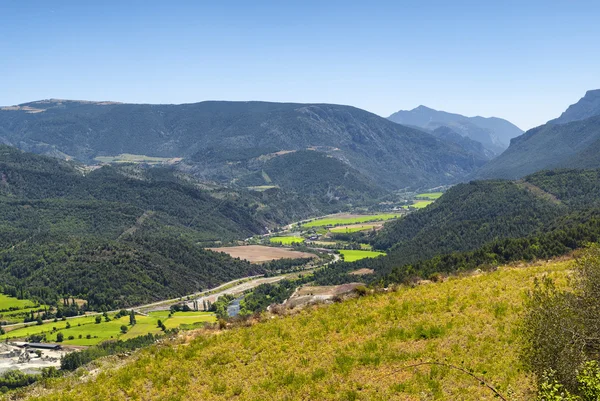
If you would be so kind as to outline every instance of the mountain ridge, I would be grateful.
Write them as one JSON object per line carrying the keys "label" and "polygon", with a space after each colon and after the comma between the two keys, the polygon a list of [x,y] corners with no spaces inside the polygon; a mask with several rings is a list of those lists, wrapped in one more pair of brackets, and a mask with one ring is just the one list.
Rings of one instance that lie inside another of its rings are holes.
{"label": "mountain ridge", "polygon": [[431,131],[442,126],[446,126],[463,136],[482,143],[487,149],[493,152],[497,155],[507,148],[509,143],[510,139],[523,133],[523,131],[515,125],[504,119],[496,117],[483,117],[481,116],[469,117],[459,114],[438,110],[422,105],[410,110],[401,110],[390,115],[387,119],[403,125],[416,126],[427,129]]}
{"label": "mountain ridge", "polygon": [[587,91],[585,96],[576,103],[572,105],[558,118],[550,121],[546,124],[532,129],[520,136],[512,139],[509,148],[502,154],[488,163],[476,172],[473,177],[477,179],[496,178],[516,179],[540,170],[560,168],[595,168],[600,167],[600,90]]}
{"label": "mountain ridge", "polygon": [[[188,159],[210,147],[235,151],[250,151],[267,148],[271,151],[306,149],[310,147],[337,149],[327,153],[342,160],[380,185],[392,188],[413,187],[425,187],[458,182],[487,161],[466,151],[459,146],[414,129],[401,126],[374,114],[351,106],[321,104],[210,101],[177,105],[122,104],[109,102],[92,102],[47,100],[24,103],[16,110],[0,109],[0,141],[30,151],[68,156],[89,163],[96,157],[126,153],[164,157],[181,157]],[[235,176],[224,176],[225,182],[233,180]],[[25,107],[43,111],[24,110]],[[226,162],[216,167],[226,167]]]}

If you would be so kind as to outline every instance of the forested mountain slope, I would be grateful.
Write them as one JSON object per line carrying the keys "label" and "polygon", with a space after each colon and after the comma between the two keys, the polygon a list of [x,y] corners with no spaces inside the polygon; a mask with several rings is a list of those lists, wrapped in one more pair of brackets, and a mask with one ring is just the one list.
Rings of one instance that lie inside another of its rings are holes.
{"label": "forested mountain slope", "polygon": [[0,276],[3,284],[24,289],[25,293],[47,300],[55,299],[62,293],[87,299],[92,307],[117,307],[186,294],[236,278],[263,272],[262,268],[202,249],[195,243],[241,238],[264,231],[264,226],[254,217],[252,208],[224,199],[217,199],[161,169],[149,169],[104,167],[91,172],[78,165],[43,156],[27,154],[10,147],[0,146]]}
{"label": "forested mountain slope", "polygon": [[310,150],[303,150],[272,157],[258,167],[261,169],[240,178],[238,184],[248,186],[274,185],[294,191],[307,197],[316,197],[318,202],[332,202],[347,199],[357,200],[364,199],[375,199],[386,194],[386,191],[357,171],[339,160],[323,153]]}
{"label": "forested mountain slope", "polygon": [[512,140],[510,146],[504,153],[481,168],[474,176],[480,179],[495,178],[502,178],[515,179],[544,169],[567,168],[600,168],[600,90],[588,92],[584,98],[564,112],[562,116],[539,127],[531,129],[524,134]]}
{"label": "forested mountain slope", "polygon": [[430,186],[457,182],[486,162],[458,146],[418,130],[402,126],[355,107],[324,104],[305,104],[250,102],[207,102],[179,105],[150,105],[48,100],[0,109],[0,141],[27,150],[55,155],[68,155],[89,164],[96,157],[125,153],[166,157],[182,157],[206,177],[228,181],[239,178],[236,164],[274,152],[312,148],[329,154],[343,161],[379,185],[393,188]]}
{"label": "forested mountain slope", "polygon": [[600,170],[561,170],[536,173],[520,181],[493,180],[489,181],[475,181],[453,187],[432,205],[385,226],[373,241],[377,248],[390,249],[390,254],[394,255],[398,264],[410,263],[453,252],[474,250],[486,243],[497,239],[524,237],[534,233],[543,231],[561,217],[573,212],[600,206]]}

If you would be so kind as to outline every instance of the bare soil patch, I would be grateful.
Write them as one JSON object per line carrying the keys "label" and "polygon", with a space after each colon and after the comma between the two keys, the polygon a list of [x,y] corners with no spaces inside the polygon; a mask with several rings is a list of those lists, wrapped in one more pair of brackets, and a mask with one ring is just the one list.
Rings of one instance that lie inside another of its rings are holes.
{"label": "bare soil patch", "polygon": [[223,247],[219,248],[207,248],[210,250],[217,252],[223,252],[228,254],[233,257],[247,260],[252,263],[259,263],[273,260],[282,259],[313,258],[317,256],[311,253],[309,253],[296,251],[284,248],[263,246],[259,245],[248,245],[246,246]]}

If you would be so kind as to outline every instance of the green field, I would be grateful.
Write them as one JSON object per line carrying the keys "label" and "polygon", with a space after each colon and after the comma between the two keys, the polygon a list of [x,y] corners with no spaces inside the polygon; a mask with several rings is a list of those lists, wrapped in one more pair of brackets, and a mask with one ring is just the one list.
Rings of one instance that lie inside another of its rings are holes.
{"label": "green field", "polygon": [[[25,338],[33,334],[46,334],[46,342],[56,342],[57,334],[62,333],[64,337],[63,344],[88,346],[112,339],[127,339],[151,333],[156,335],[162,331],[158,326],[158,319],[162,320],[166,327],[170,329],[202,322],[216,322],[216,316],[210,312],[176,312],[170,319],[168,310],[158,312],[151,312],[146,316],[136,315],[136,325],[129,327],[129,315],[114,320],[114,314],[109,315],[112,321],[106,322],[103,318],[100,324],[95,324],[95,316],[83,317],[25,327],[11,331],[0,337],[0,340],[11,338]],[[121,333],[121,325],[125,325],[129,328],[126,334]],[[71,328],[66,328],[68,322]],[[69,339],[72,335],[73,339]]]}
{"label": "green field", "polygon": [[271,243],[276,243],[284,245],[290,245],[294,243],[302,243],[304,242],[304,238],[295,236],[283,236],[279,237],[272,237],[269,239]]}
{"label": "green field", "polygon": [[385,253],[381,252],[362,250],[339,250],[340,254],[344,256],[344,261],[349,262],[360,260],[366,258],[374,258],[380,256],[385,255]]}
{"label": "green field", "polygon": [[173,158],[152,157],[152,156],[129,154],[126,153],[115,156],[99,156],[93,159],[102,163],[140,163],[155,164],[159,164],[167,162]]}
{"label": "green field", "polygon": [[416,198],[420,199],[424,199],[435,200],[439,198],[443,195],[443,192],[432,192],[428,193],[423,193],[416,195]]}
{"label": "green field", "polygon": [[319,219],[305,223],[302,226],[305,228],[318,227],[329,226],[344,225],[353,224],[357,224],[374,221],[382,221],[394,219],[401,216],[398,214],[377,214],[375,215],[364,215],[345,218],[338,218],[334,217]]}
{"label": "green field", "polygon": [[35,302],[28,300],[20,300],[0,293],[0,311],[9,311],[12,309],[22,309],[31,308],[37,305]]}
{"label": "green field", "polygon": [[429,205],[433,203],[435,201],[429,200],[422,200],[418,201],[415,201],[412,205],[402,206],[406,209],[409,209],[407,208],[411,207],[419,209],[424,208]]}
{"label": "green field", "polygon": [[331,228],[329,231],[333,233],[351,233],[356,232],[365,231],[373,229],[374,225],[363,225],[365,226],[347,227],[339,227]]}

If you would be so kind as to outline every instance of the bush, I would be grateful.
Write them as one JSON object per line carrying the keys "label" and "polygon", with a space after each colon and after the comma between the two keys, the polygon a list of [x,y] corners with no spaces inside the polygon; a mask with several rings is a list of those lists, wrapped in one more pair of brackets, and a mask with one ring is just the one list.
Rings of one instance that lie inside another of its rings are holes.
{"label": "bush", "polygon": [[57,333],[56,337],[56,341],[59,342],[63,342],[64,337],[63,333],[59,333],[61,332]]}
{"label": "bush", "polygon": [[537,376],[544,378],[540,391],[547,391],[558,386],[574,396],[581,396],[587,401],[585,394],[589,388],[600,387],[600,376],[597,365],[594,361],[598,356],[597,351],[600,347],[600,341],[597,335],[600,330],[600,316],[597,312],[600,308],[600,246],[596,245],[586,249],[576,263],[572,292],[558,290],[551,279],[536,280],[534,289],[529,295],[523,325],[524,344],[523,353],[525,362]]}

